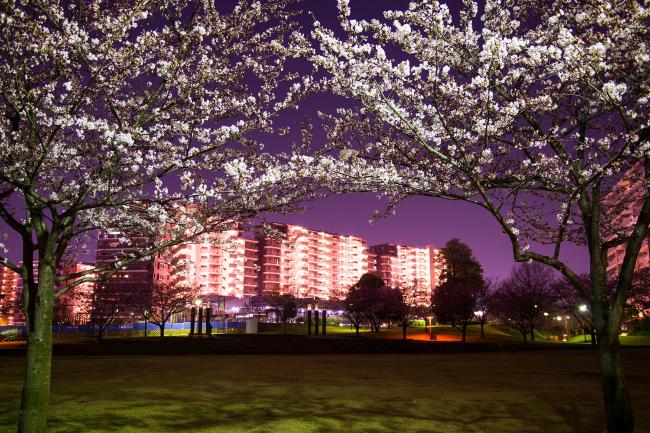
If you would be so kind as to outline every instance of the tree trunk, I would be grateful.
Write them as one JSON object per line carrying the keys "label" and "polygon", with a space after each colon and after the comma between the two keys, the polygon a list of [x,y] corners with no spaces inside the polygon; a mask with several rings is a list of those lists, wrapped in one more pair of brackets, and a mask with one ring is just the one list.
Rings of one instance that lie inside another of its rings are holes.
{"label": "tree trunk", "polygon": [[480,333],[481,339],[483,339],[485,338],[484,329],[484,323],[482,320],[480,323]]}
{"label": "tree trunk", "polygon": [[462,342],[465,343],[466,341],[466,336],[467,324],[463,323],[462,326]]}
{"label": "tree trunk", "polygon": [[528,333],[526,329],[523,329],[519,332],[521,332],[523,339],[523,343],[526,344],[528,343],[527,338]]}
{"label": "tree trunk", "polygon": [[39,279],[33,317],[29,317],[27,353],[27,363],[19,413],[18,433],[41,433],[47,430],[47,415],[50,390],[51,363],[52,351],[52,319],[54,296],[53,288],[54,282],[54,267],[41,263],[39,267]]}
{"label": "tree trunk", "polygon": [[402,326],[403,332],[403,340],[406,340],[407,338],[407,331],[408,325],[404,325],[406,326]]}
{"label": "tree trunk", "polygon": [[283,334],[286,335],[287,329],[287,323],[285,320],[283,323]]}
{"label": "tree trunk", "polygon": [[599,349],[601,373],[607,428],[608,433],[634,433],[634,418],[630,399],[621,363],[620,354],[620,343],[617,335],[608,335],[604,332],[599,332]]}
{"label": "tree trunk", "polygon": [[356,323],[354,325],[357,338],[360,334],[359,333],[360,324]]}
{"label": "tree trunk", "polygon": [[534,327],[533,326],[530,330],[530,342],[535,341]]}
{"label": "tree trunk", "polygon": [[164,338],[165,326],[165,322],[162,322],[160,326],[160,337],[163,338]]}

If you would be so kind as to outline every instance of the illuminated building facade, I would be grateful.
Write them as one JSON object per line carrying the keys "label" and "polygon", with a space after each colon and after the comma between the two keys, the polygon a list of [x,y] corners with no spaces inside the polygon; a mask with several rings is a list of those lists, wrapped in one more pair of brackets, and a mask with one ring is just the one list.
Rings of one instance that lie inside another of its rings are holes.
{"label": "illuminated building facade", "polygon": [[[136,285],[149,284],[156,282],[169,282],[171,266],[159,253],[153,258],[146,258],[130,263],[127,267],[116,272],[105,282],[97,283],[104,289],[111,288],[118,289]],[[124,236],[120,231],[112,230],[106,230],[99,233],[96,252],[96,266],[99,268],[112,265],[126,255],[136,252],[147,246],[150,242],[146,236]]]}
{"label": "illuminated building facade", "polygon": [[[90,319],[90,313],[96,283],[92,282],[86,282],[77,285],[67,290],[64,294],[57,298],[54,309],[54,318],[55,322],[71,324],[87,323]],[[57,271],[57,275],[69,275],[93,269],[95,265],[77,262],[66,262],[61,265]],[[63,287],[78,280],[79,279],[71,279],[60,283],[60,286]],[[92,273],[85,277],[94,277]]]}
{"label": "illuminated building facade", "polygon": [[438,285],[442,266],[442,257],[440,251],[432,246],[428,246],[421,248],[388,243],[371,246],[369,251],[376,256],[376,271],[388,286],[395,287],[402,285],[417,285],[432,290]]}
{"label": "illuminated building facade", "polygon": [[258,240],[248,239],[242,236],[239,230],[228,230],[221,232],[204,236],[199,242],[182,244],[174,248],[172,256],[173,268],[171,272],[175,280],[197,287],[202,295],[214,294],[233,297],[253,296],[257,294],[258,276],[257,268],[258,254]]}
{"label": "illuminated building facade", "polygon": [[[103,287],[112,287],[117,290],[128,290],[128,286],[149,284],[184,283],[198,288],[200,295],[212,294],[239,297],[257,295],[258,276],[257,267],[258,255],[257,240],[243,237],[239,230],[227,230],[222,232],[206,235],[196,242],[181,244],[151,258],[143,259],[130,264],[125,269],[118,271],[109,281],[100,283]],[[135,251],[150,242],[146,237],[131,236],[126,243],[119,232],[106,231],[101,234],[98,240],[96,258],[98,267],[113,263],[122,256]]]}
{"label": "illuminated building facade", "polygon": [[301,298],[316,297],[327,299],[345,292],[365,273],[369,271],[369,257],[366,244],[362,238],[306,229],[302,226],[275,223],[271,227],[284,235],[285,239],[259,237],[260,274],[259,279],[260,290],[263,294],[278,293],[287,293]]}
{"label": "illuminated building facade", "polygon": [[[647,188],[644,182],[644,169],[643,164],[639,163],[626,173],[624,177],[618,182],[604,200],[605,205],[611,218],[609,225],[615,230],[625,232],[631,230],[640,212]],[[609,249],[607,259],[607,277],[613,279],[618,277],[624,260],[626,245],[619,246]],[[649,248],[650,238],[650,232],[643,242],[637,260],[635,269],[650,267],[650,252]],[[610,238],[615,235],[611,232]]]}
{"label": "illuminated building facade", "polygon": [[0,326],[5,326],[12,325],[17,321],[23,321],[23,315],[20,306],[18,288],[20,278],[18,274],[12,270],[4,266],[0,265]]}

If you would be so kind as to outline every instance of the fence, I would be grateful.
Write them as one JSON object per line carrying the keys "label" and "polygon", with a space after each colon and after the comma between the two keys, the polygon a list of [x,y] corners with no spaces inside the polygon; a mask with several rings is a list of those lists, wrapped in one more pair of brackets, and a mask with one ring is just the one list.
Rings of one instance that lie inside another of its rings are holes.
{"label": "fence", "polygon": [[[97,336],[99,333],[99,327],[94,324],[94,330],[91,324],[70,326],[54,324],[52,330],[54,339],[76,339]],[[115,323],[108,325],[104,331],[103,337],[141,337],[145,336],[145,324],[141,322],[134,322],[132,323]],[[237,321],[217,321],[211,322],[212,328],[212,334],[239,333],[244,333],[246,328],[246,323]],[[165,336],[178,336],[189,335],[191,326],[189,322],[182,322],[178,323],[167,323],[165,326]],[[146,327],[146,335],[153,337],[160,336],[160,328],[156,325],[147,322]],[[26,334],[26,327],[22,326],[0,326],[0,333],[9,330],[17,330],[23,334]],[[203,324],[203,334],[207,333]],[[195,333],[197,333],[197,327],[195,327]]]}

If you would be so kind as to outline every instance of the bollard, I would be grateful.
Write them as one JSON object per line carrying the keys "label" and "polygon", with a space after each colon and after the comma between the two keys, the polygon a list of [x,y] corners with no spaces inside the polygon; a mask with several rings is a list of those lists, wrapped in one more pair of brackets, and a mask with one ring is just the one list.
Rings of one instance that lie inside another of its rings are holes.
{"label": "bollard", "polygon": [[196,307],[192,306],[190,312],[191,317],[190,324],[190,333],[189,335],[190,337],[194,335],[195,328],[196,312]]}
{"label": "bollard", "polygon": [[212,335],[211,314],[211,308],[209,305],[206,309],[205,320],[206,318],[206,333],[210,338]]}
{"label": "bollard", "polygon": [[312,332],[312,320],[311,311],[309,308],[307,311],[307,335],[310,336],[311,336]]}
{"label": "bollard", "polygon": [[197,320],[198,335],[200,336],[202,335],[203,323],[203,307],[201,306],[199,306],[198,311],[198,322]]}

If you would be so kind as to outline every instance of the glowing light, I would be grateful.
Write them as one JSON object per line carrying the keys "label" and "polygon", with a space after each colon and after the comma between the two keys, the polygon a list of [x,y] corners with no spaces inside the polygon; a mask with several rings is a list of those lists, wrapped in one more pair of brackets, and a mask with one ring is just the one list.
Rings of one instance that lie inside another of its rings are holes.
{"label": "glowing light", "polygon": [[586,304],[581,304],[578,308],[579,311],[584,313],[584,311],[585,313],[588,309]]}

